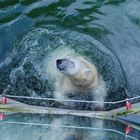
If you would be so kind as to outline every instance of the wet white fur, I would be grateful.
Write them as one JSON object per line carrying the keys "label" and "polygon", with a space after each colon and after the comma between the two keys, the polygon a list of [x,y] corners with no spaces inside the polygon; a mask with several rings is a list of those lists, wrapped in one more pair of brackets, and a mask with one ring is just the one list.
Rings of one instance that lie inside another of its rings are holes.
{"label": "wet white fur", "polygon": [[[74,92],[73,87],[66,83],[66,82],[62,84],[62,80],[64,79],[65,75],[63,74],[57,69],[56,64],[56,60],[59,59],[65,58],[70,59],[74,61],[76,65],[75,69],[72,70],[74,71],[70,71],[71,74],[75,73],[80,68],[82,68],[77,60],[81,58],[83,59],[85,57],[76,53],[73,49],[66,47],[60,47],[50,53],[44,62],[45,66],[46,64],[46,69],[45,69],[47,73],[49,80],[54,82],[53,84],[55,89],[54,96],[54,98],[61,99],[67,99],[66,93],[69,91],[72,92]],[[99,77],[100,77],[98,86],[93,88],[91,92],[94,96],[94,100],[99,102],[95,104],[100,107],[103,107],[104,103],[104,99],[106,95],[106,92],[105,83],[102,79],[100,75]],[[66,101],[65,103],[67,104]]]}

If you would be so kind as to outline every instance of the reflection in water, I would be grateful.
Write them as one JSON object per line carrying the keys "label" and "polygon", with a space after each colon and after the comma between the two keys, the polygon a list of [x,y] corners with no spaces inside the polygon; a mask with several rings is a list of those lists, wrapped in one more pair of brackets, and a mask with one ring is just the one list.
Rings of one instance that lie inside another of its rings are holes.
{"label": "reflection in water", "polygon": [[[118,140],[118,136],[120,140],[138,140],[128,135],[127,137],[125,134],[124,129],[126,126],[122,124],[115,121],[98,119],[81,117],[71,116],[58,116],[35,114],[37,115],[25,114],[10,114],[12,115],[7,115],[6,119],[2,122],[1,121],[0,130],[1,140],[11,140],[11,136],[14,140],[22,139],[21,140],[27,139],[25,140],[31,140],[29,139],[36,140],[57,140],[55,139],[64,140],[89,140],[93,139],[100,140],[109,140],[113,139],[114,140]],[[130,134],[135,137],[139,137],[140,134],[135,130],[133,128],[133,132]]]}
{"label": "reflection in water", "polygon": [[[54,140],[58,138],[59,136],[60,140],[88,140],[100,137],[100,139],[106,138],[105,137],[105,133],[104,131],[100,132],[93,131],[91,130],[88,131],[85,129],[86,130],[78,129],[62,128],[58,127],[60,125],[62,125],[65,121],[65,124],[69,125],[69,120],[65,120],[65,118],[58,118],[54,120],[51,124],[55,126],[55,125],[59,125],[57,126],[55,127],[52,127],[48,133],[50,138],[50,140]],[[103,120],[98,120],[95,122],[91,122],[91,127],[99,128],[103,128]],[[72,122],[73,125],[77,124],[75,123],[77,122]],[[57,135],[52,135],[55,133]]]}

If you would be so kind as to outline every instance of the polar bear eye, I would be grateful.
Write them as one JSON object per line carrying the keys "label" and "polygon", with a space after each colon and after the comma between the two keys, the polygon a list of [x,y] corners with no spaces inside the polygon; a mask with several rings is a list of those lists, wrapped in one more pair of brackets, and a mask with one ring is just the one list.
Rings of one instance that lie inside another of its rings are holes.
{"label": "polar bear eye", "polygon": [[75,67],[75,63],[72,61],[71,62],[71,66],[74,67]]}
{"label": "polar bear eye", "polygon": [[91,71],[89,69],[85,71],[85,75],[86,73],[87,77],[90,73],[91,75]]}

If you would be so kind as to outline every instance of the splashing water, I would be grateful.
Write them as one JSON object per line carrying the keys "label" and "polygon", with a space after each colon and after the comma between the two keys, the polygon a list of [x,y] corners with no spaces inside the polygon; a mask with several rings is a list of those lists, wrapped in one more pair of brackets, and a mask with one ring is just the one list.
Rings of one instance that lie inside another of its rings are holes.
{"label": "splashing water", "polygon": [[[0,80],[5,84],[7,84],[0,88],[6,89],[6,85],[10,85],[10,87],[7,91],[8,94],[21,95],[37,97],[53,97],[54,85],[49,79],[49,75],[46,75],[47,67],[47,63],[44,63],[50,60],[48,58],[51,52],[62,45],[64,45],[72,48],[78,53],[87,57],[96,65],[98,70],[100,74],[103,78],[106,83],[108,91],[108,98],[106,100],[112,101],[113,100],[122,98],[123,99],[126,97],[124,92],[125,86],[125,78],[119,63],[115,56],[108,50],[99,42],[91,37],[92,36],[82,34],[74,31],[59,29],[54,26],[45,26],[43,27],[33,29],[22,37],[23,38],[16,43],[12,53],[9,59],[12,60],[8,63],[4,61],[2,62],[3,67],[7,71],[1,71],[3,76]],[[55,104],[51,102],[47,103],[43,101],[23,101],[31,104],[46,105]],[[116,97],[114,96],[114,92],[119,95]],[[85,106],[80,104],[81,109]],[[88,99],[91,100],[90,97],[83,97]],[[82,99],[78,94],[78,99]],[[5,77],[7,77],[7,82],[5,78]]]}

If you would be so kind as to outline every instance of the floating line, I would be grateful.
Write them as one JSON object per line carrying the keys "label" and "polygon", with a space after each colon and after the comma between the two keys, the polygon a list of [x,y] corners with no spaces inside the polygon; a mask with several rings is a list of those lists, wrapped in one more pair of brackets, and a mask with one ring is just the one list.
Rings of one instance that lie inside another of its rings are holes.
{"label": "floating line", "polygon": [[[102,103],[100,101],[96,101],[82,100],[77,100],[67,99],[63,99],[49,98],[36,97],[22,96],[7,95],[4,96],[14,98],[28,99],[43,100],[55,101],[68,102],[74,102],[89,103]],[[104,102],[104,104],[116,104],[126,102],[126,99],[123,100],[111,102]],[[136,99],[140,99],[140,96],[136,96],[138,97],[135,97],[127,99],[127,101],[135,100]]]}

